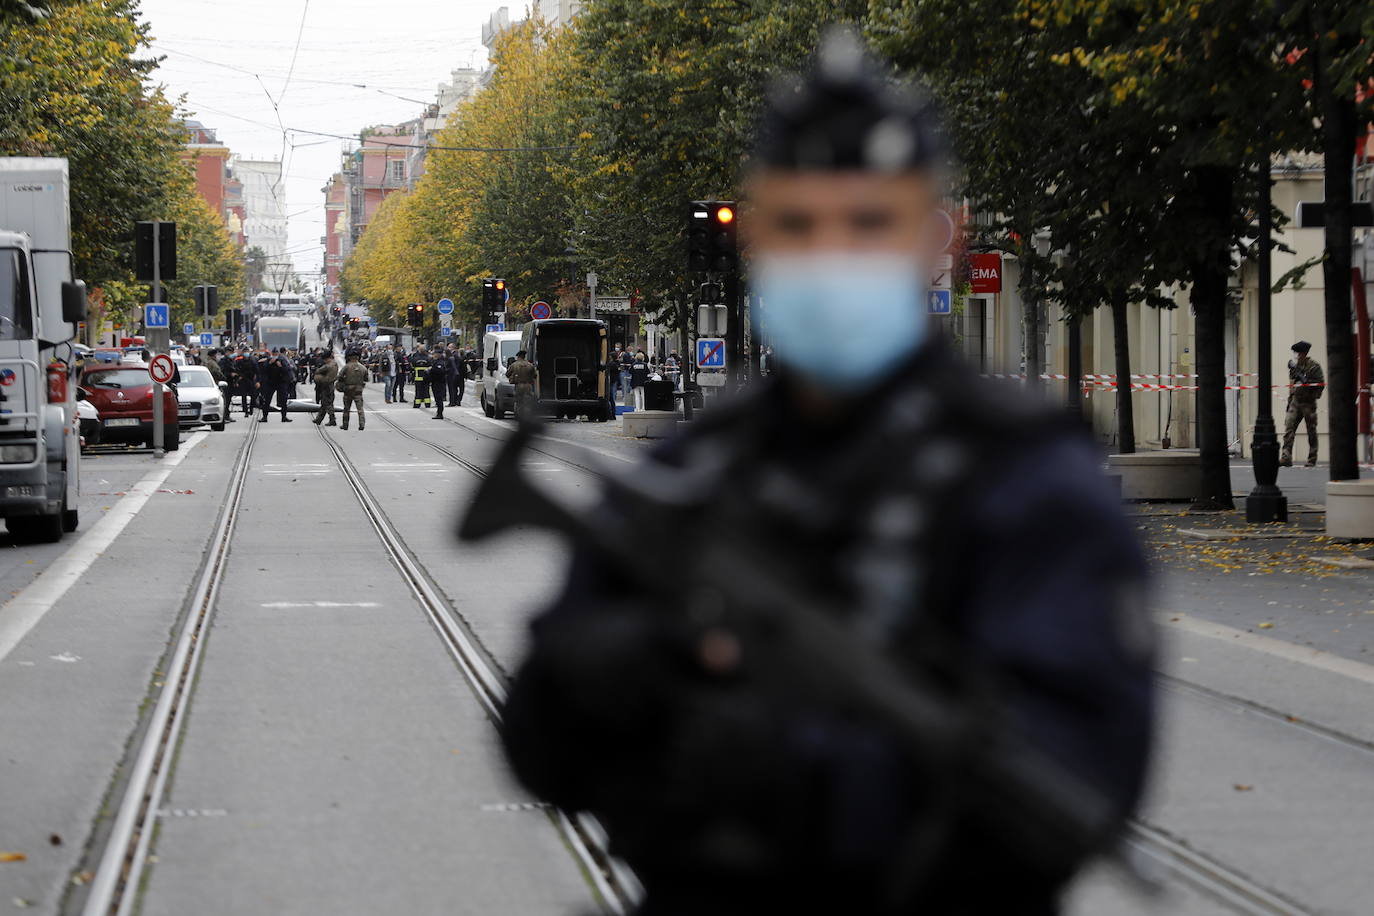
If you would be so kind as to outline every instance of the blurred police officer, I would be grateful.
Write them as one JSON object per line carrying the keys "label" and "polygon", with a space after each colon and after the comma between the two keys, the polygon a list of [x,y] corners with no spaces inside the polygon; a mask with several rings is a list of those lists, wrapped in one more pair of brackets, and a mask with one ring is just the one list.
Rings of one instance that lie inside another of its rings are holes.
{"label": "blurred police officer", "polygon": [[537,374],[536,366],[527,360],[527,352],[521,349],[507,368],[506,373],[507,379],[514,387],[514,404],[517,415],[527,414],[532,410]]}
{"label": "blurred police officer", "polygon": [[1318,457],[1318,410],[1317,403],[1324,391],[1325,383],[1323,370],[1319,364],[1309,356],[1311,345],[1308,341],[1299,341],[1291,347],[1295,358],[1289,362],[1289,377],[1292,386],[1288,400],[1285,421],[1285,430],[1280,461],[1281,466],[1291,467],[1293,462],[1293,448],[1298,426],[1302,423],[1306,425],[1309,448],[1306,467],[1315,467]]}
{"label": "blurred police officer", "polygon": [[[1087,851],[1031,824],[1032,843],[1002,819],[1017,807],[968,775],[999,728],[1076,776],[1076,791],[1055,811],[1093,807],[1107,835],[1126,820],[1139,799],[1150,736],[1152,631],[1141,609],[1143,558],[1112,494],[1099,478],[1097,451],[1081,430],[986,385],[952,353],[926,312],[926,285],[942,245],[940,159],[935,126],[921,99],[882,77],[853,35],[835,32],[825,41],[813,72],[772,92],[748,184],[751,276],[766,307],[766,331],[786,367],[658,452],[644,472],[694,481],[693,518],[710,519],[704,537],[674,539],[670,568],[717,535],[757,550],[773,575],[828,607],[828,615],[914,678],[942,685],[950,710],[979,709],[966,740],[918,749],[894,718],[844,702],[814,673],[817,665],[768,659],[797,646],[717,616],[708,568],[694,587],[704,600],[673,614],[681,590],[645,597],[626,592],[618,563],[582,551],[561,598],[534,624],[530,652],[510,692],[502,734],[515,771],[528,787],[564,809],[594,811],[647,889],[646,914],[1048,914]],[[613,496],[598,518],[625,518],[630,502]]]}

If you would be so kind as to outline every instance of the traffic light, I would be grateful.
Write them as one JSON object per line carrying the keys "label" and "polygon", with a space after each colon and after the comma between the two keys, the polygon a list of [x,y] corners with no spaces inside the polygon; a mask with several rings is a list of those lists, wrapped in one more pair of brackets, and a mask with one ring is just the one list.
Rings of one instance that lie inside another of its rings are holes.
{"label": "traffic light", "polygon": [[176,223],[168,221],[144,221],[136,223],[135,244],[136,279],[143,281],[154,281],[154,248],[157,250],[158,279],[163,282],[177,279],[177,256]]}
{"label": "traffic light", "polygon": [[488,324],[497,323],[495,316],[504,310],[508,297],[506,281],[500,278],[485,278],[482,282],[482,299],[483,309],[486,314]]}
{"label": "traffic light", "polygon": [[205,317],[210,317],[218,313],[217,285],[197,285],[193,290],[196,314]]}
{"label": "traffic light", "polygon": [[689,208],[688,243],[688,270],[694,272],[736,273],[739,265],[736,204],[732,201],[693,201]]}
{"label": "traffic light", "polygon": [[416,303],[407,306],[407,322],[410,327],[418,328],[423,326],[424,314],[424,308],[423,304]]}

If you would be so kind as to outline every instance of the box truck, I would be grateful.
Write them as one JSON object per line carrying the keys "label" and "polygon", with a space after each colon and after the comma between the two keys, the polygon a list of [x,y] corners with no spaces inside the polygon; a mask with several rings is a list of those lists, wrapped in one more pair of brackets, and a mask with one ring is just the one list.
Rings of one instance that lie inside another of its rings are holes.
{"label": "box truck", "polygon": [[85,286],[72,280],[68,167],[66,159],[0,157],[0,515],[13,535],[22,539],[54,541],[77,528],[80,463],[79,435],[76,430],[76,355],[73,343],[78,323],[86,319]]}

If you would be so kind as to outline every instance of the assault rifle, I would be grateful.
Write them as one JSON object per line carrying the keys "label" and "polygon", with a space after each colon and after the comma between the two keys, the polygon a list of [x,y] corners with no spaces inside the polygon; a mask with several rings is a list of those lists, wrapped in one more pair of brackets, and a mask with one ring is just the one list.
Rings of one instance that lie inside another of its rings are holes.
{"label": "assault rifle", "polygon": [[[1034,748],[1008,728],[988,722],[988,707],[957,702],[919,671],[897,665],[876,643],[842,621],[845,617],[798,588],[755,546],[725,531],[693,538],[701,508],[698,496],[723,468],[668,469],[652,466],[637,467],[633,476],[604,475],[606,503],[594,512],[570,504],[521,471],[520,463],[535,436],[534,425],[522,423],[493,464],[458,529],[461,540],[478,541],[518,526],[535,526],[563,535],[577,548],[592,551],[631,579],[642,595],[660,597],[662,606],[681,607],[695,627],[768,635],[767,651],[742,653],[755,681],[770,678],[859,713],[902,743],[916,760],[937,762],[970,784],[968,795],[979,800],[1001,836],[1032,860],[1056,871],[1110,850],[1121,826],[1119,813],[1101,792]],[[699,584],[680,589],[665,584],[661,571],[668,556],[645,555],[652,545],[675,544],[671,556],[680,569],[683,537],[693,540],[683,581]]]}

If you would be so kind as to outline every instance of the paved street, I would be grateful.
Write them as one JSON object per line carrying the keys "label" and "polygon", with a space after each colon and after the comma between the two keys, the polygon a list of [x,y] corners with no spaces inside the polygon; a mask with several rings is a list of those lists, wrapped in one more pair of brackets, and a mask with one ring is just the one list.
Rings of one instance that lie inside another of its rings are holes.
{"label": "paved street", "polygon": [[[163,678],[198,569],[212,558],[216,523],[233,486],[235,462],[250,448],[229,549],[160,808],[139,896],[143,913],[569,913],[596,908],[597,892],[551,816],[510,783],[482,703],[388,554],[328,444],[337,444],[402,542],[495,670],[508,673],[521,649],[526,619],[555,589],[566,561],[557,543],[528,532],[479,548],[458,546],[451,532],[478,476],[432,443],[480,469],[489,463],[511,425],[486,419],[470,405],[441,422],[404,405],[374,406],[366,431],[238,422],[224,432],[196,434],[159,466],[144,452],[91,457],[82,536],[55,546],[11,546],[0,553],[10,603],[0,610],[0,849],[25,858],[0,867],[1,909],[23,905],[41,913],[77,913],[105,845],[153,703],[168,689]],[[1290,539],[1210,543],[1177,533],[1220,522],[1154,504],[1131,508],[1161,567],[1156,609],[1165,637],[1160,666],[1166,708],[1145,828],[1195,853],[1154,902],[1106,867],[1079,882],[1070,911],[1079,914],[1250,912],[1219,900],[1216,882],[1240,877],[1309,912],[1357,913],[1374,888],[1361,862],[1373,853],[1374,729],[1364,711],[1374,699],[1374,668],[1363,661],[1374,638],[1374,573],[1314,566],[1311,553],[1374,554],[1374,550],[1317,544],[1308,515],[1297,515]],[[554,423],[530,472],[551,487],[583,492],[595,484],[573,442],[610,467],[623,468],[648,445],[619,436],[615,425]],[[16,611],[33,595],[50,602],[30,628],[16,627]],[[127,520],[120,508],[141,500]]]}

